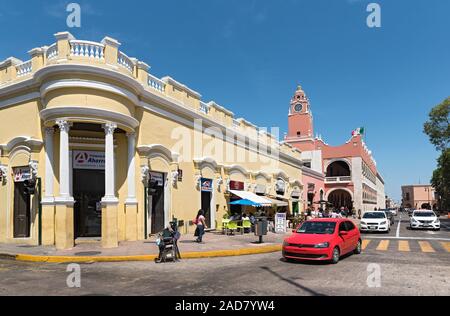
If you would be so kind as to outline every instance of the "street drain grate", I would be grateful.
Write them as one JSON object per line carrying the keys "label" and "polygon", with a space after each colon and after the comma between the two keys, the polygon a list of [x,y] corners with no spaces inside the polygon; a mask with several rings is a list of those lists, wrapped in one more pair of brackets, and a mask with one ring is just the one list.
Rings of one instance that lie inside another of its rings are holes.
{"label": "street drain grate", "polygon": [[101,252],[97,252],[94,251],[90,252],[83,252],[75,253],[75,256],[96,256],[101,254]]}

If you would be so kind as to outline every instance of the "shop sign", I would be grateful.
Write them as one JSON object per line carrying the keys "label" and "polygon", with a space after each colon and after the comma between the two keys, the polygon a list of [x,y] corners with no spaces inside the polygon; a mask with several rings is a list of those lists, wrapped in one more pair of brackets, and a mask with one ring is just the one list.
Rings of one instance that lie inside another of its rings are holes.
{"label": "shop sign", "polygon": [[31,168],[27,167],[22,167],[24,168],[18,167],[20,168],[14,168],[14,182],[24,182],[32,179],[32,175]]}
{"label": "shop sign", "polygon": [[275,186],[275,189],[277,193],[281,193],[284,194],[286,190],[286,184],[284,180],[280,179],[278,179]]}
{"label": "shop sign", "polygon": [[275,232],[278,233],[286,233],[287,229],[287,222],[286,213],[277,213],[275,217]]}
{"label": "shop sign", "polygon": [[83,151],[73,151],[73,169],[99,170],[105,170],[105,152]]}
{"label": "shop sign", "polygon": [[230,185],[230,190],[240,191],[244,191],[245,184],[242,182],[234,181],[230,181],[229,187]]}
{"label": "shop sign", "polygon": [[314,193],[315,191],[315,184],[313,183],[308,183],[308,192],[310,193]]}
{"label": "shop sign", "polygon": [[183,180],[183,170],[179,169],[178,170],[178,182],[182,182]]}
{"label": "shop sign", "polygon": [[295,199],[299,199],[301,195],[301,191],[299,190],[294,190],[292,193],[291,197]]}
{"label": "shop sign", "polygon": [[149,173],[150,177],[150,181],[155,183],[156,185],[160,187],[164,185],[164,175],[162,173],[150,172]]}
{"label": "shop sign", "polygon": [[209,179],[202,178],[201,181],[201,191],[204,192],[213,192],[213,190],[212,186],[213,180]]}

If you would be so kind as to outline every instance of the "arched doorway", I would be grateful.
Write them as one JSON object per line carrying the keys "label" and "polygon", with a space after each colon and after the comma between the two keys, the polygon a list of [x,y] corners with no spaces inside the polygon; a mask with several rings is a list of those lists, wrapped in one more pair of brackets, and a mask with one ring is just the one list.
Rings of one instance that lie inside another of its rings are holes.
{"label": "arched doorway", "polygon": [[350,211],[353,207],[353,203],[351,194],[347,191],[342,189],[337,189],[339,190],[332,191],[328,196],[328,202],[332,204],[332,206],[338,209],[342,207],[347,207]]}
{"label": "arched doorway", "polygon": [[340,177],[351,176],[351,172],[350,167],[345,161],[340,160],[332,163],[327,167],[326,174],[327,177]]}

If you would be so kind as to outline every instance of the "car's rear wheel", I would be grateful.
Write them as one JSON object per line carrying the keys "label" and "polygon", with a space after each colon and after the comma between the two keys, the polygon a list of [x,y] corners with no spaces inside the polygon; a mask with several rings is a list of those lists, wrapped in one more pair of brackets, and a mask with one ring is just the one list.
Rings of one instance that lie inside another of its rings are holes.
{"label": "car's rear wheel", "polygon": [[332,262],[333,264],[337,264],[339,262],[340,258],[340,251],[338,247],[335,247],[332,254]]}
{"label": "car's rear wheel", "polygon": [[362,253],[362,244],[361,240],[359,240],[356,247],[354,251],[354,253],[358,255]]}

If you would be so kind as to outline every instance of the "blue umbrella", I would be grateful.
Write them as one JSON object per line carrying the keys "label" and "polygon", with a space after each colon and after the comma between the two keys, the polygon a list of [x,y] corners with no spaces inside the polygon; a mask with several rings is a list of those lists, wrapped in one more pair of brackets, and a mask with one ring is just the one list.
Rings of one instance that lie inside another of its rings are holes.
{"label": "blue umbrella", "polygon": [[230,203],[230,205],[236,205],[249,206],[260,207],[261,205],[252,201],[245,199],[241,199],[243,200],[238,200]]}

